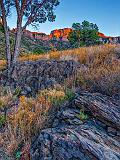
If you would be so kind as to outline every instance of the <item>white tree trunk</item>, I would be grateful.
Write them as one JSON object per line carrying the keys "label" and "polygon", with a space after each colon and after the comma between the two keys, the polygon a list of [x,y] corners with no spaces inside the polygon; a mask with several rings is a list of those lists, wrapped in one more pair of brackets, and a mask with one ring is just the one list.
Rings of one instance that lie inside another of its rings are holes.
{"label": "white tree trunk", "polygon": [[19,57],[20,49],[20,45],[22,33],[22,22],[18,20],[17,24],[17,28],[15,40],[14,52],[13,57],[13,61],[12,59],[13,63],[14,65],[17,61],[18,55]]}
{"label": "white tree trunk", "polygon": [[[10,41],[8,28],[7,26],[5,33],[5,38],[6,50],[6,54],[7,64],[8,72],[10,70],[11,64],[11,59],[10,46]],[[5,28],[5,27],[4,26],[4,28]]]}
{"label": "white tree trunk", "polygon": [[11,59],[10,46],[10,42],[9,31],[6,18],[6,14],[5,7],[3,1],[1,1],[0,6],[2,13],[2,19],[4,27],[5,38],[6,52],[7,66],[9,72],[11,65]]}

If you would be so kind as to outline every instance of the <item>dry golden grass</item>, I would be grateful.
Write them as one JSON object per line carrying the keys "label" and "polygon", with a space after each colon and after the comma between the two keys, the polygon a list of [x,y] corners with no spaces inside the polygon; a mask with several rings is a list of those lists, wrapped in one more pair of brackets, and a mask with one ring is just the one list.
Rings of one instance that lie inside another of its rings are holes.
{"label": "dry golden grass", "polygon": [[6,61],[4,60],[0,60],[0,70],[2,70],[6,68]]}
{"label": "dry golden grass", "polygon": [[46,119],[46,114],[50,107],[51,106],[50,101],[46,100],[44,97],[40,97],[36,99],[29,98],[29,99],[23,96],[21,98],[20,96],[20,100],[19,105],[17,110],[17,107],[13,113],[13,114],[8,115],[7,118],[6,127],[6,131],[2,134],[0,134],[1,140],[2,138],[3,143],[1,144],[9,155],[10,155],[14,154],[19,146],[19,145],[23,144],[23,147],[26,143],[30,144],[32,136],[34,136],[37,132],[38,134],[38,130],[41,129],[43,124]]}
{"label": "dry golden grass", "polygon": [[[0,146],[2,146],[9,155],[14,155],[17,153],[17,149],[18,149],[20,145],[22,145],[22,149],[23,151],[28,145],[28,151],[30,146],[32,137],[39,133],[39,129],[40,130],[45,127],[46,126],[44,126],[48,119],[49,114],[49,110],[51,110],[53,105],[54,106],[54,108],[57,103],[57,107],[66,100],[66,99],[70,97],[65,93],[64,88],[61,87],[56,89],[57,88],[46,90],[48,89],[41,91],[40,92],[36,98],[26,98],[25,96],[21,96],[19,99],[19,103],[18,106],[15,107],[13,112],[12,113],[7,115],[6,123],[6,127],[5,132],[1,133],[0,134]],[[3,104],[2,97],[4,101],[4,99],[2,95],[1,97],[1,101]],[[8,95],[5,95],[6,99]],[[8,100],[8,98],[7,101],[9,104]]]}
{"label": "dry golden grass", "polygon": [[[88,91],[100,92],[104,94],[111,95],[115,94],[120,93],[120,88],[119,84],[120,80],[120,45],[112,45],[108,45],[89,47],[84,47],[76,49],[63,51],[55,51],[48,54],[42,55],[35,55],[23,56],[18,59],[22,61],[45,59],[68,60],[72,59],[81,63],[82,67],[75,76],[70,78],[66,80],[66,87],[72,88],[76,87],[80,87]],[[33,136],[37,134],[39,130],[43,128],[44,125],[48,118],[49,111],[53,106],[57,106],[73,96],[73,93],[70,91],[65,92],[65,88],[58,85],[58,86],[51,90],[44,90],[39,93],[36,99],[23,97],[25,96],[20,97],[18,106],[14,108],[13,114],[8,115],[5,125],[7,126],[5,132],[0,134],[0,146],[3,146],[9,154],[16,153],[16,150],[20,144],[24,143],[22,150],[29,150],[30,143]],[[0,101],[1,106],[5,107],[10,102],[11,104],[11,96],[7,95],[1,94]],[[2,60],[0,62],[0,69],[6,66],[6,62]]]}
{"label": "dry golden grass", "polygon": [[[65,59],[66,61],[68,57],[68,60],[71,59],[78,61],[83,64],[89,63],[89,61],[93,58],[95,58],[98,54],[102,56],[102,57],[108,55],[109,53],[114,51],[114,50],[117,46],[118,45],[109,44],[105,44],[107,45],[95,46],[87,47],[83,47],[75,49],[68,50],[62,51],[52,51],[48,53],[40,55],[30,54],[23,55],[17,60],[22,61],[33,61],[41,59],[51,59],[63,60]],[[2,68],[6,65],[6,61],[4,60],[0,60],[0,68]],[[99,56],[98,58],[100,58]]]}
{"label": "dry golden grass", "polygon": [[19,57],[19,61],[35,61],[41,59],[48,59],[49,55],[48,57],[48,54],[37,55],[31,54],[29,55],[25,55],[21,57]]}
{"label": "dry golden grass", "polygon": [[119,60],[120,54],[120,46],[112,45],[107,45],[103,46],[95,47],[90,48],[93,49],[89,53],[90,49],[89,47],[87,56],[84,55],[86,54],[85,52],[82,60],[81,63],[84,64],[85,64],[85,68],[80,70],[77,74],[75,79],[72,81],[76,81],[77,85],[78,86],[90,91],[99,92],[106,94],[111,96],[115,94],[120,94],[120,88],[119,84],[120,80],[120,58]]}
{"label": "dry golden grass", "polygon": [[[32,55],[34,54],[29,55],[25,55],[19,58],[20,61],[26,61],[44,59],[66,60],[72,60],[77,61],[81,64],[85,66],[84,69],[80,69],[76,76],[76,80],[75,77],[69,78],[68,82],[67,82],[68,86],[76,84],[81,87],[85,89],[89,89],[93,91],[96,91],[111,95],[118,90],[119,90],[119,86],[117,89],[118,83],[120,79],[120,58],[119,60],[120,54],[120,45],[110,44],[106,44],[104,45],[95,46],[87,47],[83,47],[75,49],[68,50],[62,51],[53,51],[48,54],[38,55]],[[6,62],[2,60],[1,60],[0,63],[0,68],[4,69]],[[68,83],[72,83],[70,85]]]}
{"label": "dry golden grass", "polygon": [[82,47],[77,49],[69,50],[62,51],[56,52],[51,53],[49,58],[64,60],[70,60],[72,59],[76,61],[81,62],[79,63],[85,66],[80,69],[75,77],[72,77],[67,80],[69,82],[66,82],[68,86],[73,86],[74,84],[87,90],[96,92],[100,92],[111,96],[114,94],[120,94],[120,88],[119,84],[120,80],[120,58],[119,60],[120,54],[120,45],[112,44],[106,44],[106,45],[87,47]]}
{"label": "dry golden grass", "polygon": [[[20,56],[18,60],[22,62],[23,61],[35,61],[41,59],[48,59],[49,57],[49,55],[48,54],[38,55],[31,54],[29,55],[25,55],[21,57]],[[6,60],[0,60],[0,70],[1,70],[5,69],[6,65]]]}

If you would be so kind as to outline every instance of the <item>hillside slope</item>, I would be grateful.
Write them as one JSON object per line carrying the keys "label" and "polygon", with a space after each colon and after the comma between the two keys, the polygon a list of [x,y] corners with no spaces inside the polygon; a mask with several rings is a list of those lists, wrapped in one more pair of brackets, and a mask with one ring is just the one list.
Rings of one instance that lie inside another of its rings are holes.
{"label": "hillside slope", "polygon": [[[47,52],[54,49],[61,50],[66,49],[70,47],[69,42],[65,41],[59,41],[55,39],[52,39],[48,41],[44,40],[37,39],[33,39],[24,35],[22,37],[21,43],[21,47],[20,51],[21,55],[24,54],[28,54],[32,53],[39,54],[46,52]],[[5,52],[5,40],[4,33],[0,32],[0,59],[4,59],[5,57],[4,50]],[[14,40],[14,38],[15,34],[11,32],[10,35],[11,52],[13,52]]]}
{"label": "hillside slope", "polygon": [[[43,159],[60,160],[78,160],[104,160],[102,159],[116,160],[120,160],[120,146],[119,142],[120,130],[120,45],[112,45],[107,45],[90,47],[82,47],[77,49],[55,52],[48,54],[41,55],[41,60],[39,55],[32,56],[31,59],[22,59],[26,57],[21,57],[22,63],[21,61],[15,65],[10,79],[8,80],[5,70],[0,73],[0,159],[3,160],[8,159],[12,160],[17,159],[24,160],[39,160]],[[46,59],[42,58],[47,55]]]}

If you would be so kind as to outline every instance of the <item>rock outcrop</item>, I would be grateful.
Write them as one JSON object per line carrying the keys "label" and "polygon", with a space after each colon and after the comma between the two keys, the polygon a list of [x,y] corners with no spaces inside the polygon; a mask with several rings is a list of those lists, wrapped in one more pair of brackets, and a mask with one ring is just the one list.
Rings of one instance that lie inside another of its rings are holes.
{"label": "rock outcrop", "polygon": [[[50,40],[50,35],[44,34],[46,33],[36,32],[32,32],[28,30],[24,30],[23,35],[31,39],[39,40],[48,41]],[[12,29],[12,32],[15,33],[16,33],[16,29]]]}
{"label": "rock outcrop", "polygon": [[[118,121],[119,123],[119,117],[120,105],[115,102],[108,100],[108,97],[101,95],[97,94],[97,95],[89,93],[85,93],[77,96],[72,102],[71,104],[63,107],[61,107],[60,111],[57,113],[53,123],[52,128],[49,128],[42,131],[36,140],[32,143],[31,150],[31,156],[32,160],[114,160],[120,160],[120,137],[119,139],[120,133],[119,126]],[[79,115],[80,110],[80,106],[87,111],[89,118],[83,121],[80,120]],[[113,126],[109,123],[105,123],[101,120],[103,119],[107,122],[112,122]],[[95,118],[95,114],[100,114],[99,118]],[[116,120],[113,118],[116,117]],[[108,109],[108,111],[105,110]]]}
{"label": "rock outcrop", "polygon": [[[68,41],[68,37],[71,32],[72,32],[72,28],[65,28],[61,29],[56,29],[52,31],[51,32],[50,34],[46,34],[41,32],[34,32],[27,30],[24,31],[23,34],[25,36],[32,39],[37,40],[49,41],[53,39],[54,38],[59,41],[60,40],[68,42],[66,41]],[[105,43],[120,43],[120,36],[116,37],[107,36],[100,32],[99,31],[98,36],[99,36],[101,41]],[[15,33],[16,31],[16,29],[12,29],[12,32]],[[1,19],[0,22],[1,23],[2,23]]]}
{"label": "rock outcrop", "polygon": [[102,94],[95,94],[87,93],[87,92],[82,94],[75,100],[75,104],[81,108],[82,108],[86,109],[84,110],[91,113],[94,117],[99,119],[105,123],[107,123],[113,127],[115,127],[116,129],[116,127],[120,129],[120,102],[119,104],[115,104],[117,103],[111,101],[107,96],[103,96]]}
{"label": "rock outcrop", "polygon": [[58,39],[65,40],[63,41],[68,41],[68,37],[71,32],[72,32],[72,29],[70,28],[65,28],[63,29],[58,29],[51,31],[50,36],[51,39],[55,37]]}
{"label": "rock outcrop", "polygon": [[[48,88],[53,86],[57,83],[63,83],[66,78],[68,78],[76,73],[77,69],[79,69],[80,64],[72,60],[67,61],[47,60],[41,60],[37,61],[32,61],[19,63],[15,66],[14,67],[11,80],[10,85],[12,85],[16,88],[17,87],[22,87],[22,90],[26,90],[26,94],[31,91],[37,92],[37,90]],[[7,81],[7,76],[5,81],[5,77],[1,75],[0,80],[2,84],[6,83]]]}

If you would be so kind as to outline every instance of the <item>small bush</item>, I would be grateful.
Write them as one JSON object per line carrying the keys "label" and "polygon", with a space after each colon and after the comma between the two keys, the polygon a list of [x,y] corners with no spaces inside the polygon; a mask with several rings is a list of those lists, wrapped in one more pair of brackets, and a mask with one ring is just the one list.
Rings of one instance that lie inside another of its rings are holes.
{"label": "small bush", "polygon": [[74,98],[75,94],[72,90],[73,89],[66,89],[65,93],[66,91],[66,97],[68,100],[72,100]]}
{"label": "small bush", "polygon": [[44,54],[44,50],[43,50],[39,48],[35,48],[33,51],[33,54],[39,54],[37,55],[41,54]]}
{"label": "small bush", "polygon": [[50,54],[49,52],[49,57],[50,59],[54,59],[59,60],[61,55],[60,52],[51,52]]}
{"label": "small bush", "polygon": [[81,110],[80,109],[80,113],[77,115],[77,119],[78,118],[82,121],[84,121],[88,119],[88,115],[83,112],[85,111]]}
{"label": "small bush", "polygon": [[4,115],[0,115],[0,128],[5,124],[6,120],[5,116]]}
{"label": "small bush", "polygon": [[0,27],[0,32],[4,33],[4,28],[1,24]]}
{"label": "small bush", "polygon": [[44,90],[39,94],[45,97],[47,99],[53,104],[56,105],[60,105],[62,103],[68,98],[64,91],[65,90],[55,90],[57,89],[47,90],[48,89]]}

